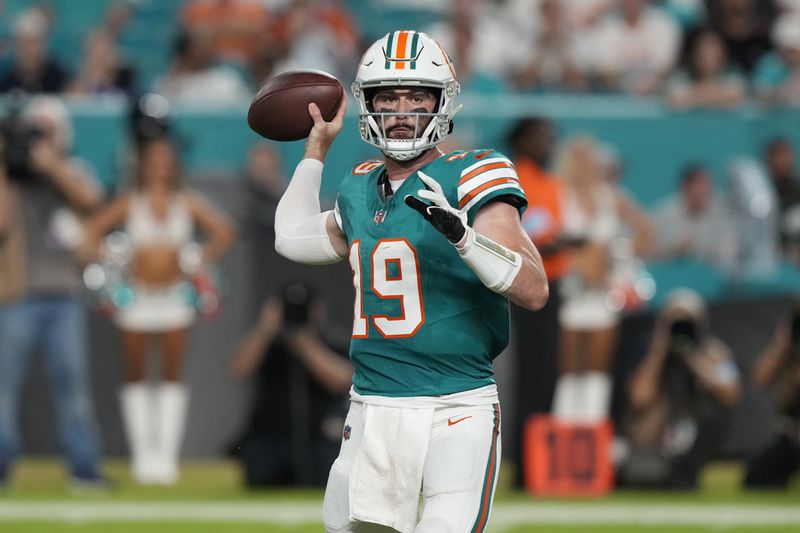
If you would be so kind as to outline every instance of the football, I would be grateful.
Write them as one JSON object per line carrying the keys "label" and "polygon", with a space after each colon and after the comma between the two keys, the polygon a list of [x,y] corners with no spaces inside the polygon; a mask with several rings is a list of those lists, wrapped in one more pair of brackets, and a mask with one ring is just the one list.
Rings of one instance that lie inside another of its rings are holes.
{"label": "football", "polygon": [[283,73],[271,79],[256,95],[250,105],[247,118],[249,127],[254,131],[265,138],[277,141],[292,141],[306,138],[313,126],[313,121],[308,111],[308,104],[312,102],[316,103],[326,121],[333,119],[342,101],[344,90],[342,85],[336,77],[321,71],[307,70],[296,70]]}

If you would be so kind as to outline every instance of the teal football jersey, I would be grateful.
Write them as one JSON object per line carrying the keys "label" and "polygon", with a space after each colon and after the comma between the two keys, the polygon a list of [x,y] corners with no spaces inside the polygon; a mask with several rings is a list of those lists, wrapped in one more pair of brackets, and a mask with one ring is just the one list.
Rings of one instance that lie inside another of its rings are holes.
{"label": "teal football jersey", "polygon": [[[470,390],[493,383],[492,361],[508,344],[509,310],[506,298],[488,289],[461,259],[453,245],[418,213],[404,203],[404,197],[425,187],[415,171],[386,201],[380,193],[380,183],[386,171],[381,160],[358,163],[341,182],[335,213],[337,221],[347,237],[355,291],[354,321],[350,355],[355,368],[354,387],[359,394],[393,396],[435,396]],[[498,196],[513,196],[521,214],[527,204],[512,162],[494,150],[476,150],[443,155],[420,169],[440,183],[451,205],[467,210],[470,225],[481,207]]]}

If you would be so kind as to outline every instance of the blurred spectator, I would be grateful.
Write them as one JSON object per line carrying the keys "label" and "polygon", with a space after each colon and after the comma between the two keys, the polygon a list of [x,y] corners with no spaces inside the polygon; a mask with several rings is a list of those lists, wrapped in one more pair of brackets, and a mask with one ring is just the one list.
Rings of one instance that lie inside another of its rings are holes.
{"label": "blurred spectator", "polygon": [[760,388],[767,389],[772,393],[777,404],[777,411],[772,423],[773,440],[749,462],[746,476],[744,482],[747,487],[756,488],[786,488],[790,480],[800,467],[800,302],[796,301],[786,318],[779,323],[770,342],[760,355],[753,368],[752,377],[754,384]]}
{"label": "blurred spectator", "polygon": [[644,95],[654,93],[659,90],[666,76],[675,65],[681,40],[680,30],[674,21],[660,9],[650,5],[647,0],[617,0],[618,12],[601,22],[592,38],[589,66],[600,79],[602,84],[612,90],[621,90],[628,93]]}
{"label": "blurred spectator", "polygon": [[694,27],[701,23],[705,19],[706,13],[706,4],[705,0],[662,0],[661,4],[665,10],[676,20],[683,29]]}
{"label": "blurred spectator", "polygon": [[768,279],[774,275],[780,259],[779,230],[779,202],[771,182],[763,168],[754,158],[738,156],[731,159],[728,165],[728,194],[727,202],[728,212],[732,226],[728,231],[734,234],[736,255],[732,271],[728,272],[738,278],[753,278]]}
{"label": "blurred spectator", "polygon": [[579,90],[585,88],[586,84],[578,64],[579,60],[577,34],[569,24],[562,3],[556,0],[542,0],[537,4],[541,21],[536,31],[526,40],[530,42],[523,47],[531,54],[515,74],[514,81],[517,88],[525,90],[538,88]]}
{"label": "blurred spectator", "polygon": [[627,487],[690,489],[696,488],[700,471],[719,450],[731,417],[732,408],[739,402],[741,391],[739,372],[729,347],[711,333],[706,306],[699,295],[688,289],[678,289],[669,295],[667,302],[656,318],[655,328],[641,361],[627,382],[628,402],[623,418],[623,432],[630,441],[630,454],[620,467],[618,477],[620,485]]}
{"label": "blurred spectator", "polygon": [[182,7],[182,23],[189,31],[202,30],[213,35],[213,47],[217,60],[243,65],[250,63],[264,38],[269,38],[268,26],[270,22],[270,15],[262,0],[187,0]]}
{"label": "blurred spectator", "polygon": [[252,212],[263,221],[264,227],[274,228],[274,212],[278,202],[284,191],[289,181],[282,168],[282,158],[273,146],[265,142],[257,142],[248,150],[247,161],[244,176],[249,189],[252,193],[254,202]]}
{"label": "blurred spectator", "polygon": [[800,12],[800,0],[777,0],[778,6],[781,12]]}
{"label": "blurred spectator", "polygon": [[126,28],[132,16],[133,4],[127,0],[114,0],[108,7],[104,15],[103,20],[100,25],[100,28],[108,33],[115,41],[120,38],[123,32]]}
{"label": "blurred spectator", "polygon": [[253,245],[258,301],[259,305],[266,296],[275,294],[280,288],[279,273],[297,272],[298,266],[279,255],[274,248],[274,218],[277,205],[289,181],[282,167],[282,159],[278,151],[267,142],[257,142],[248,151],[244,177],[247,211],[242,218],[242,228],[248,233],[247,238]]}
{"label": "blurred spectator", "polygon": [[[558,5],[568,26],[582,32],[586,32],[597,25],[600,20],[605,16],[614,5],[617,0],[559,0]],[[505,0],[506,22],[509,26],[515,28],[520,36],[535,34],[539,31],[538,25],[541,21],[540,16],[540,4],[546,0]]]}
{"label": "blurred spectator", "polygon": [[702,107],[711,108],[728,108],[735,107],[743,103],[746,93],[746,83],[744,78],[729,64],[724,44],[717,33],[709,29],[704,29],[693,35],[688,48],[685,68],[674,75],[667,88],[668,101],[673,107],[684,108]]}
{"label": "blurred spectator", "polygon": [[651,227],[647,218],[637,205],[614,184],[605,179],[600,163],[598,147],[593,138],[584,136],[570,140],[561,151],[556,173],[565,181],[561,216],[563,230],[562,238],[571,243],[569,270],[561,283],[562,302],[560,307],[559,374],[553,405],[553,414],[560,422],[598,424],[608,415],[611,390],[610,365],[615,346],[620,312],[624,304],[612,300],[610,291],[615,275],[611,252],[612,242],[621,237],[624,223],[633,230],[633,253],[642,254],[650,241]]}
{"label": "blurred spectator", "polygon": [[84,42],[84,55],[77,74],[67,85],[67,92],[74,95],[120,94],[130,96],[134,89],[134,71],[132,66],[125,63],[120,56],[119,50],[112,34],[102,29],[96,29],[87,36]]}
{"label": "blurred spectator", "polygon": [[[173,484],[178,478],[179,453],[188,405],[188,392],[181,381],[184,353],[190,327],[194,321],[196,305],[189,283],[199,292],[205,268],[220,258],[233,242],[234,228],[225,216],[183,183],[176,149],[168,137],[153,137],[139,144],[135,191],[118,197],[86,223],[85,258],[96,255],[102,237],[117,226],[123,226],[130,248],[126,276],[128,301],[121,301],[113,319],[121,332],[126,371],[126,383],[120,394],[124,422],[132,456],[132,474],[138,482],[146,484]],[[162,379],[153,390],[146,384],[148,344],[157,340],[161,358]],[[196,225],[209,235],[208,242],[201,248],[193,242]]]}
{"label": "blurred spectator", "polygon": [[784,253],[796,263],[800,264],[800,174],[797,167],[796,152],[789,140],[785,138],[776,138],[768,143],[764,155],[764,162],[767,172],[774,187],[778,200],[780,212],[779,217],[780,242]]}
{"label": "blurred spectator", "polygon": [[477,0],[452,0],[446,19],[425,29],[424,32],[439,42],[443,49],[447,50],[459,75],[459,80],[464,90],[485,93],[491,93],[505,90],[504,81],[514,65],[523,61],[529,51],[527,46],[507,47],[508,32],[498,15],[498,10],[492,6]]}
{"label": "blurred spectator", "polygon": [[656,229],[656,255],[663,259],[677,259],[689,257],[726,268],[731,267],[737,252],[735,236],[732,231],[732,221],[722,199],[715,194],[711,175],[705,166],[698,164],[691,164],[684,169],[680,177],[680,191],[664,199],[656,206],[653,215],[654,224]]}
{"label": "blurred spectator", "polygon": [[772,38],[776,50],[764,56],[758,63],[754,73],[753,85],[757,97],[762,101],[769,104],[786,105],[800,105],[800,13],[787,13],[779,18],[772,31]]}
{"label": "blurred spectator", "polygon": [[275,28],[285,53],[274,69],[277,73],[297,69],[317,69],[330,73],[341,80],[350,80],[354,78],[353,66],[357,65],[359,56],[359,32],[347,9],[340,0],[299,0],[291,3],[281,16]]}
{"label": "blurred spectator", "polygon": [[[82,298],[80,272],[71,254],[81,238],[76,215],[85,215],[99,204],[102,189],[82,161],[69,155],[72,144],[72,129],[67,108],[56,98],[40,96],[31,100],[22,117],[17,116],[3,128],[0,155],[0,248],[14,247],[0,252],[9,270],[1,273],[3,299],[0,303],[0,487],[9,482],[13,462],[20,450],[17,423],[18,403],[29,365],[35,352],[41,350],[48,373],[61,443],[65,453],[72,482],[76,485],[102,485],[99,442],[93,411],[88,371],[85,309]],[[41,133],[30,136],[33,127]]]}
{"label": "blurred spectator", "polygon": [[750,75],[759,60],[771,47],[769,36],[769,31],[774,13],[774,6],[772,0],[707,0],[708,24],[719,33],[725,44],[730,59],[745,75]]}
{"label": "blurred spectator", "polygon": [[546,413],[550,411],[557,370],[558,336],[554,334],[558,329],[558,315],[560,303],[559,284],[568,267],[567,244],[562,238],[561,206],[563,201],[563,182],[548,172],[557,136],[553,124],[544,117],[523,118],[515,123],[508,135],[508,142],[520,182],[528,200],[528,207],[522,217],[523,226],[541,254],[550,287],[548,303],[536,313],[512,304],[512,320],[517,352],[514,370],[516,415],[513,434],[517,436],[515,463],[518,467],[517,481],[521,484],[523,476],[523,428],[527,418],[534,413]]}
{"label": "blurred spectator", "polygon": [[248,102],[251,95],[249,90],[239,74],[232,68],[217,64],[214,59],[213,36],[206,29],[181,32],[175,44],[175,56],[169,71],[155,83],[155,91],[167,97],[171,102],[181,104],[201,104],[226,105]]}
{"label": "blurred spectator", "polygon": [[14,25],[13,31],[14,37],[13,60],[9,70],[0,77],[0,93],[7,92],[13,89],[21,89],[29,93],[54,93],[61,92],[65,86],[67,79],[66,71],[56,59],[49,56],[47,50],[48,42],[49,21],[47,15],[40,8],[32,8],[19,16]]}
{"label": "blurred spectator", "polygon": [[327,324],[325,306],[304,283],[293,283],[283,288],[281,296],[268,298],[257,323],[242,341],[231,362],[231,372],[238,379],[252,379],[255,386],[255,395],[244,431],[236,444],[243,464],[246,484],[251,488],[285,485],[324,486],[331,465],[336,458],[341,440],[347,406],[346,401],[352,378],[352,367],[347,357],[346,338],[337,339]]}

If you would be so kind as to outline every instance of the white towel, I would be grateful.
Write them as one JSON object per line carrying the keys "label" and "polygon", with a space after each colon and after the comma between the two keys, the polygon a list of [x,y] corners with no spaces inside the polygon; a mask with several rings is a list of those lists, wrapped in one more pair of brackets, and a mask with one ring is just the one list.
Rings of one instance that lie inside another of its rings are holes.
{"label": "white towel", "polygon": [[412,533],[418,520],[420,495],[425,459],[429,442],[434,412],[434,408],[402,408],[366,404],[363,440],[354,460],[349,479],[350,519],[384,525],[403,533]]}

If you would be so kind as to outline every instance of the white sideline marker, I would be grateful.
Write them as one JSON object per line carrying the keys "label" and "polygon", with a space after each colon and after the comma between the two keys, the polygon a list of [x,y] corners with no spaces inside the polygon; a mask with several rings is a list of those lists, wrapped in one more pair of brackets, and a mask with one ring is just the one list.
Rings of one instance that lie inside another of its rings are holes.
{"label": "white sideline marker", "polygon": [[[131,502],[96,503],[69,501],[8,501],[0,503],[0,521],[38,521],[80,523],[103,522],[222,522],[241,523],[308,524],[319,523],[321,518],[321,502],[290,502],[268,501],[249,503],[196,502],[189,503]],[[716,526],[731,525],[777,526],[800,525],[800,508],[789,506],[779,506],[719,504],[685,504],[543,503],[496,503],[492,508],[491,522],[493,529],[528,524],[577,524],[700,525]]]}

